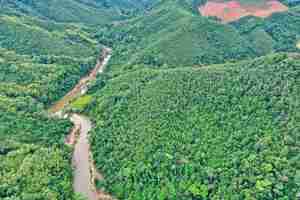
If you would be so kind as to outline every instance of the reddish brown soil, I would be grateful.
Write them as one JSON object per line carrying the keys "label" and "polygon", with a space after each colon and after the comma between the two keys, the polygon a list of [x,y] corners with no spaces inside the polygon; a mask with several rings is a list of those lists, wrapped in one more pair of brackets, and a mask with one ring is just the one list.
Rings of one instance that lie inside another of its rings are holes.
{"label": "reddish brown soil", "polygon": [[50,113],[54,114],[60,111],[73,100],[81,95],[86,91],[87,87],[88,84],[93,80],[95,80],[98,73],[102,73],[106,64],[109,59],[110,54],[112,49],[106,48],[105,47],[100,55],[96,65],[90,72],[87,76],[82,78],[74,88],[70,91],[61,99],[52,106],[49,110]]}
{"label": "reddish brown soil", "polygon": [[214,16],[220,19],[221,19],[222,22],[226,23],[238,20],[239,19],[246,16],[254,16],[263,18],[271,16],[273,13],[278,12],[283,12],[288,10],[288,7],[284,5],[277,0],[266,0],[263,4],[257,5],[253,5],[255,4],[249,5],[241,4],[238,0],[234,0],[226,2],[225,2],[213,0],[212,1],[208,1],[204,6],[199,7],[199,9],[200,13],[204,16]]}

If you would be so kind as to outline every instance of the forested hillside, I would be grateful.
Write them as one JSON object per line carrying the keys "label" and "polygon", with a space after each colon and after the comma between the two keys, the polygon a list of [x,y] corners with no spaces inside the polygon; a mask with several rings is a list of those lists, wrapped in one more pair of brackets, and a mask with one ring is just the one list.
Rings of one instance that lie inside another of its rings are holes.
{"label": "forested hillside", "polygon": [[[244,17],[237,21],[226,24],[215,18],[201,16],[198,9],[206,0],[12,0],[0,0],[0,200],[83,200],[82,196],[75,194],[73,186],[74,174],[71,162],[75,147],[67,147],[64,142],[73,125],[68,119],[58,119],[50,116],[47,110],[73,88],[94,66],[104,45],[112,49],[112,57],[105,72],[90,84],[88,93],[74,101],[66,111],[85,113],[93,122],[90,140],[93,158],[87,157],[103,175],[105,179],[96,181],[97,187],[121,200],[197,200],[214,199],[237,200],[293,200],[300,195],[300,145],[299,141],[300,119],[300,6],[283,0],[285,4],[290,6],[287,12],[277,13],[267,18]],[[258,0],[243,0],[255,4]]]}
{"label": "forested hillside", "polygon": [[250,47],[250,43],[243,39],[237,30],[230,26],[225,26],[215,21],[202,17],[197,14],[193,13],[190,8],[181,2],[165,1],[153,9],[146,16],[142,16],[121,24],[112,28],[107,28],[98,32],[98,37],[101,42],[114,47],[114,62],[112,66],[112,70],[121,70],[127,70],[137,64],[153,65],[157,66],[182,64],[187,66],[194,65],[200,65],[214,63],[221,63],[227,60],[243,59],[251,57],[255,55],[253,51]]}
{"label": "forested hillside", "polygon": [[245,18],[233,24],[247,40],[251,41],[255,47],[259,50],[261,54],[265,54],[271,51],[287,51],[291,52],[300,50],[296,47],[300,40],[300,30],[299,28],[300,24],[300,20],[299,16],[300,12],[300,6],[292,8],[287,12],[274,14],[270,17],[263,20],[256,18]]}
{"label": "forested hillside", "polygon": [[106,176],[105,182],[98,182],[98,187],[103,187],[114,194],[119,199],[149,199],[153,200],[174,199],[295,199],[296,194],[300,192],[299,144],[300,76],[300,67],[299,56],[294,57],[283,54],[275,54],[252,61],[223,65],[180,69],[158,70],[143,69],[108,81],[103,89],[94,94],[96,98],[89,111],[96,125],[91,137],[92,147],[97,166]]}
{"label": "forested hillside", "polygon": [[[85,74],[94,67],[101,48],[97,41],[92,39],[90,30],[81,24],[65,24],[50,20],[37,14],[32,10],[24,10],[30,7],[29,1],[1,1],[0,16],[0,118],[0,199],[18,199],[22,200],[45,199],[53,200],[78,199],[74,194],[72,186],[71,151],[64,144],[64,139],[71,129],[72,124],[67,120],[50,119],[45,109],[69,91],[78,81]],[[14,4],[19,7],[6,7],[5,3]],[[21,9],[21,4],[29,6]]]}
{"label": "forested hillside", "polygon": [[157,5],[146,15],[141,16],[119,24],[99,29],[97,36],[100,42],[114,47],[114,61],[111,65],[111,70],[117,73],[134,69],[139,68],[144,65],[149,66],[175,66],[179,64],[182,66],[203,65],[235,61],[265,55],[269,53],[285,51],[295,52],[300,50],[295,46],[299,41],[299,30],[298,26],[299,16],[299,7],[295,7],[287,12],[277,13],[268,18],[262,19],[251,17],[247,17],[230,24],[224,24],[215,19],[201,16],[198,12],[194,12],[192,8],[201,3],[194,1],[168,1],[166,0]]}
{"label": "forested hillside", "polygon": [[25,0],[2,0],[0,3],[3,12],[8,13],[21,13],[32,16],[41,18],[47,20],[53,20],[57,22],[64,22],[81,23],[93,25],[99,25],[103,24],[124,18],[126,18],[135,13],[134,10],[143,10],[147,6],[149,6],[149,1],[123,0],[116,1],[106,0],[46,0],[48,1],[32,0],[29,1]]}

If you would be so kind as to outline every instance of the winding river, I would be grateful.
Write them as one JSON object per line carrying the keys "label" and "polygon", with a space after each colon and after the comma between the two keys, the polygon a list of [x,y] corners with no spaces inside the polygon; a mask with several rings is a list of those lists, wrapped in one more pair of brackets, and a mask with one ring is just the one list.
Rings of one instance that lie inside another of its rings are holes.
{"label": "winding river", "polygon": [[80,194],[85,197],[89,200],[112,200],[113,198],[107,194],[96,190],[95,183],[94,179],[102,179],[102,175],[97,172],[94,166],[94,162],[92,158],[90,150],[89,137],[89,132],[92,128],[92,124],[88,117],[74,113],[69,115],[63,113],[64,108],[71,102],[76,98],[86,93],[88,89],[88,86],[92,80],[95,80],[98,73],[102,73],[105,67],[109,61],[111,57],[111,49],[107,48],[104,48],[99,58],[95,67],[87,76],[82,78],[75,87],[60,100],[53,105],[49,110],[49,114],[59,117],[69,117],[72,122],[73,122],[74,126],[70,134],[66,140],[66,144],[74,147],[73,157],[72,162],[74,169],[74,173],[73,187],[75,192]]}
{"label": "winding river", "polygon": [[98,200],[98,195],[95,188],[94,184],[92,184],[94,178],[92,174],[91,175],[92,164],[90,161],[90,147],[88,138],[88,134],[92,126],[91,121],[87,118],[81,115],[73,114],[71,120],[76,126],[80,127],[80,133],[77,141],[74,147],[74,150],[72,163],[74,167],[74,182],[73,180],[74,191],[81,194],[86,197],[90,200]]}

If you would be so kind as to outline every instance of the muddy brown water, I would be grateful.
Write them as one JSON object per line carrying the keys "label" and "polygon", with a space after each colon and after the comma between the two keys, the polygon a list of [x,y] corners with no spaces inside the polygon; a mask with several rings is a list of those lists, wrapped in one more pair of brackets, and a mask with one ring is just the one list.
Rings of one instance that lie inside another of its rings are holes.
{"label": "muddy brown water", "polygon": [[93,178],[91,172],[92,167],[92,163],[90,159],[90,147],[88,138],[88,134],[92,127],[91,122],[89,119],[81,115],[73,114],[71,120],[74,124],[80,126],[80,133],[74,148],[73,158],[72,163],[74,167],[74,179],[73,181],[74,191],[84,196],[90,200],[98,200],[98,195],[95,187],[92,183]]}
{"label": "muddy brown water", "polygon": [[89,140],[89,133],[92,128],[92,124],[88,117],[78,114],[64,115],[63,110],[71,101],[82,95],[86,93],[88,88],[88,85],[91,81],[96,79],[96,75],[103,72],[104,68],[110,60],[111,56],[111,49],[105,48],[102,53],[95,67],[87,76],[82,78],[74,88],[60,100],[53,105],[49,110],[49,114],[52,116],[63,117],[69,117],[73,123],[74,127],[70,134],[66,139],[66,145],[74,146],[74,150],[73,154],[72,163],[74,170],[73,174],[74,178],[73,183],[74,192],[81,194],[83,196],[89,200],[112,200],[113,198],[109,195],[101,191],[97,191],[95,184],[95,179],[101,179],[103,178],[101,174],[97,172],[94,166],[94,162],[91,155]]}

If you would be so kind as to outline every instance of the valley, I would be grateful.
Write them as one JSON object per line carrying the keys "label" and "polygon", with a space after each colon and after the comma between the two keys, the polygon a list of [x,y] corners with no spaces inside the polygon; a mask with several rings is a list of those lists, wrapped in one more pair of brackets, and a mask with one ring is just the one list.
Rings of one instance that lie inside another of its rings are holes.
{"label": "valley", "polygon": [[74,170],[74,181],[73,183],[74,191],[82,195],[86,198],[90,200],[111,200],[112,198],[108,195],[100,191],[95,188],[94,181],[98,178],[96,177],[103,179],[101,174],[97,176],[98,172],[96,171],[90,150],[89,139],[89,135],[88,135],[92,128],[92,124],[90,120],[85,116],[79,115],[72,113],[65,113],[64,108],[69,105],[70,102],[79,97],[83,95],[87,92],[90,82],[96,79],[97,74],[103,72],[105,67],[109,61],[111,56],[111,49],[104,47],[98,59],[97,63],[87,76],[82,78],[73,89],[69,92],[60,100],[53,105],[49,110],[49,114],[55,117],[56,116],[61,117],[70,116],[70,120],[73,124],[73,128],[67,138],[65,144],[75,147],[72,154],[72,163]]}
{"label": "valley", "polygon": [[291,200],[300,198],[300,125],[300,8],[298,2],[262,0],[219,1],[209,0],[51,0],[47,1],[29,0],[2,0],[0,4],[0,200],[13,200],[211,200],[215,199],[234,200]]}

